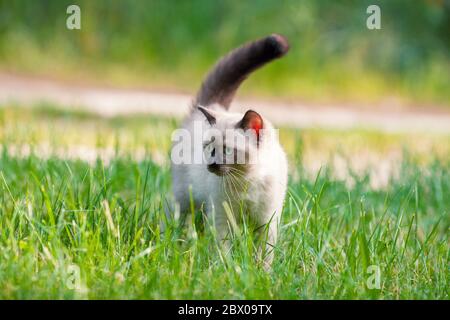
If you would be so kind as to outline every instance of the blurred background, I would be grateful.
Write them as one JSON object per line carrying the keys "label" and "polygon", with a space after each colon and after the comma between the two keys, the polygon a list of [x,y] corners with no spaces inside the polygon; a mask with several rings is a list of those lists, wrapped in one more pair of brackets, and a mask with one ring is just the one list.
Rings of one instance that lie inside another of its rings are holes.
{"label": "blurred background", "polygon": [[[186,1],[80,0],[75,2],[81,10],[81,30],[70,30],[66,27],[67,9],[74,2],[62,0],[0,0],[0,143],[17,154],[39,149],[41,155],[55,154],[93,160],[106,148],[111,158],[119,148],[128,152],[151,149],[155,158],[166,161],[170,143],[170,134],[189,107],[192,98],[202,79],[218,58],[243,43],[273,33],[284,34],[289,40],[292,48],[287,56],[259,70],[246,81],[238,94],[233,110],[255,109],[281,128],[282,143],[293,158],[302,153],[302,163],[317,171],[322,165],[336,162],[334,157],[350,157],[356,166],[363,168],[383,166],[383,161],[389,162],[381,170],[385,185],[392,174],[391,169],[403,156],[405,149],[425,159],[441,158],[447,162],[450,148],[450,0],[333,1],[319,0],[289,1],[262,0],[258,1],[222,1],[194,0]],[[376,3],[381,9],[381,30],[367,29],[367,7]]]}
{"label": "blurred background", "polygon": [[[291,52],[286,58],[261,70],[243,88],[241,96],[336,104],[350,104],[361,108],[368,105],[372,108],[385,104],[403,108],[415,107],[428,108],[448,108],[450,99],[450,58],[450,0],[327,1],[323,0],[283,1],[266,0],[254,1],[220,1],[198,0],[185,1],[81,0],[76,1],[56,0],[0,0],[0,71],[9,73],[39,76],[78,83],[185,93],[193,94],[205,73],[219,57],[231,49],[247,41],[275,32],[285,35],[291,42]],[[66,9],[72,3],[81,7],[81,30],[67,30],[66,25]],[[381,30],[366,29],[367,8],[371,3],[381,6]]]}

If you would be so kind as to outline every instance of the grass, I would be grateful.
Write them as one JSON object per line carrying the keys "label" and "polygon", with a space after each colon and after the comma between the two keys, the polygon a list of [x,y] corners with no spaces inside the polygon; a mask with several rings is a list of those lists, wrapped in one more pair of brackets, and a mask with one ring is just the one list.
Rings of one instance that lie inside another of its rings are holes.
{"label": "grass", "polygon": [[[0,286],[0,299],[59,298],[171,299],[175,298],[298,299],[340,298],[345,299],[449,299],[449,242],[448,238],[450,198],[449,141],[447,136],[422,136],[422,140],[372,132],[340,132],[282,129],[282,141],[290,155],[290,181],[283,214],[283,219],[272,272],[266,272],[255,263],[253,239],[246,228],[241,228],[242,236],[235,238],[233,255],[224,255],[217,245],[212,229],[195,224],[190,228],[180,228],[171,221],[163,234],[160,229],[165,201],[171,201],[170,171],[167,161],[170,133],[178,120],[136,116],[107,119],[88,114],[66,112],[50,107],[30,109],[7,106],[0,109]],[[312,174],[305,163],[306,155],[321,152],[332,154],[346,152],[348,157],[368,147],[382,155],[395,148],[405,149],[398,167],[399,172],[382,188],[372,188],[370,170],[352,174],[351,181],[337,178],[333,167],[324,162],[321,170]],[[88,145],[98,150],[112,148],[113,152],[109,157],[81,160],[66,153],[54,152],[60,147],[67,151],[72,145]],[[380,271],[380,288],[369,288],[367,283],[373,283],[374,270]],[[48,144],[49,151],[44,157],[38,146]],[[31,146],[27,152],[17,152],[19,145]],[[133,151],[140,147],[143,151],[139,157]],[[420,140],[426,148],[414,148]],[[332,140],[342,148],[333,147]],[[156,157],[159,150],[162,160]]]}

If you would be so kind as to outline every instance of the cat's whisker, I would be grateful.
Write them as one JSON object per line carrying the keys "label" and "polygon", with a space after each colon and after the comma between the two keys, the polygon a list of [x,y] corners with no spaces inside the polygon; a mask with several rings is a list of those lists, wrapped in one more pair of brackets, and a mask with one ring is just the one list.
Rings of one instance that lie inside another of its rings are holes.
{"label": "cat's whisker", "polygon": [[228,200],[232,200],[231,199],[227,191],[228,187],[229,189],[229,184],[228,177],[226,176],[223,177],[224,184],[223,189],[228,199]]}
{"label": "cat's whisker", "polygon": [[240,198],[242,196],[240,196],[236,181],[235,177],[231,174],[230,175],[230,180],[232,184],[235,191],[235,193],[236,197]]}
{"label": "cat's whisker", "polygon": [[[230,177],[228,176],[226,180],[227,180],[228,186],[228,188],[231,194],[231,196],[236,196],[236,194],[233,189],[234,187],[235,186],[231,183],[233,183]],[[227,193],[229,192],[225,192],[228,194],[226,194],[230,202],[231,204],[232,202],[232,200],[229,194]]]}
{"label": "cat's whisker", "polygon": [[233,167],[231,166],[229,167],[230,171],[237,172],[243,174],[244,174],[244,171]]}
{"label": "cat's whisker", "polygon": [[248,179],[241,170],[236,170],[238,169],[231,168],[230,173],[241,186],[246,192],[247,190],[249,185],[253,185],[254,183],[254,182]]}
{"label": "cat's whisker", "polygon": [[229,174],[227,174],[226,177],[226,179],[228,183],[227,187],[232,195],[237,195],[235,194],[234,185],[232,180],[232,176]]}
{"label": "cat's whisker", "polygon": [[246,187],[240,178],[236,176],[235,175],[231,170],[228,175],[230,180],[234,187],[236,197],[242,199],[242,192],[246,192]]}
{"label": "cat's whisker", "polygon": [[242,178],[247,178],[244,172],[241,170],[236,169],[232,167],[230,167],[230,171],[234,174]]}
{"label": "cat's whisker", "polygon": [[241,177],[235,176],[232,172],[231,176],[234,181],[239,188],[243,190],[240,191],[246,191],[246,188],[247,190],[245,183],[239,178]]}
{"label": "cat's whisker", "polygon": [[228,167],[230,173],[234,173],[240,175],[240,176],[244,176],[244,172],[242,170],[238,170],[238,169],[232,167]]}

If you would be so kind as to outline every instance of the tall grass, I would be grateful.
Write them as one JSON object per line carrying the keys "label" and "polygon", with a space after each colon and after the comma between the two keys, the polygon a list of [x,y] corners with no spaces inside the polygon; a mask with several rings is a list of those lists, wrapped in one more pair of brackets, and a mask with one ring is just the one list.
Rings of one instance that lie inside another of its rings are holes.
{"label": "tall grass", "polygon": [[[170,200],[170,176],[167,168],[158,166],[149,159],[138,163],[128,159],[115,159],[107,166],[98,161],[93,167],[81,161],[64,161],[54,158],[43,161],[32,155],[21,159],[11,158],[4,152],[1,157],[0,230],[0,274],[1,298],[260,298],[312,299],[319,298],[341,298],[448,299],[448,216],[450,184],[448,167],[436,163],[429,166],[426,174],[412,164],[403,164],[401,179],[392,182],[386,191],[374,191],[368,186],[366,177],[361,177],[351,189],[324,171],[314,180],[305,179],[291,180],[284,210],[279,242],[276,247],[273,271],[265,272],[257,263],[249,230],[241,228],[243,236],[234,238],[232,254],[227,254],[221,249],[208,225],[201,231],[200,227],[182,228],[171,222],[165,231],[161,232],[161,221],[165,221],[164,202]],[[380,288],[367,287],[372,273],[370,266],[380,271]]]}
{"label": "tall grass", "polygon": [[[351,181],[337,178],[331,166],[325,166],[314,176],[306,167],[302,156],[309,147],[298,131],[292,148],[288,148],[290,159],[290,179],[272,271],[266,272],[257,261],[251,228],[243,226],[236,232],[231,253],[224,252],[216,239],[214,230],[197,219],[201,212],[195,212],[190,227],[181,228],[176,220],[166,220],[165,205],[172,200],[169,166],[167,162],[156,160],[150,147],[141,159],[136,159],[130,150],[137,145],[121,143],[116,148],[117,153],[105,161],[99,158],[91,162],[69,158],[50,153],[44,157],[36,147],[47,135],[33,136],[48,129],[50,136],[55,137],[53,148],[74,140],[65,120],[69,121],[81,137],[97,131],[106,142],[116,135],[110,128],[116,126],[126,136],[136,134],[137,141],[152,129],[157,131],[160,142],[166,141],[171,123],[161,119],[143,124],[147,119],[126,118],[106,120],[83,114],[73,114],[48,110],[3,109],[0,118],[0,267],[0,298],[118,298],[123,299],[140,298],[200,298],[317,299],[321,298],[408,299],[448,299],[449,261],[448,229],[450,225],[450,165],[448,157],[436,157],[432,154],[425,162],[416,156],[405,154],[399,166],[399,174],[392,177],[387,187],[372,188],[369,166],[367,173],[353,175]],[[22,141],[32,145],[27,153],[17,153],[17,144]],[[165,154],[167,146],[163,143],[160,149]],[[20,140],[12,141],[14,131]],[[440,143],[448,143],[447,139],[439,139]]]}

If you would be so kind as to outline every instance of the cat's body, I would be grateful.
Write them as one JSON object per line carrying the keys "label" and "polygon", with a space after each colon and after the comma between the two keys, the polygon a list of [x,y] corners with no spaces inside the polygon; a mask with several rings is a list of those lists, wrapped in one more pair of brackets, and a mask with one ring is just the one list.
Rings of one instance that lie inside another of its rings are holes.
{"label": "cat's body", "polygon": [[[228,112],[228,108],[236,90],[249,73],[268,62],[285,54],[289,48],[285,39],[276,34],[239,48],[220,60],[204,82],[193,105],[191,113],[185,120],[182,126],[192,137],[200,127],[203,132],[214,129],[218,134],[214,139],[207,135],[185,146],[185,152],[190,153],[192,159],[204,154],[209,163],[177,163],[172,156],[173,191],[182,215],[191,211],[191,198],[196,209],[202,208],[214,224],[220,239],[225,239],[229,230],[228,217],[226,210],[227,203],[236,221],[240,221],[239,213],[244,213],[261,230],[267,230],[267,241],[270,246],[275,245],[280,218],[287,185],[287,160],[284,152],[278,141],[278,136],[269,121],[250,109],[244,114]],[[231,132],[240,138],[249,132],[247,143],[226,134],[226,132]],[[245,159],[244,163],[237,161],[238,153]]]}

